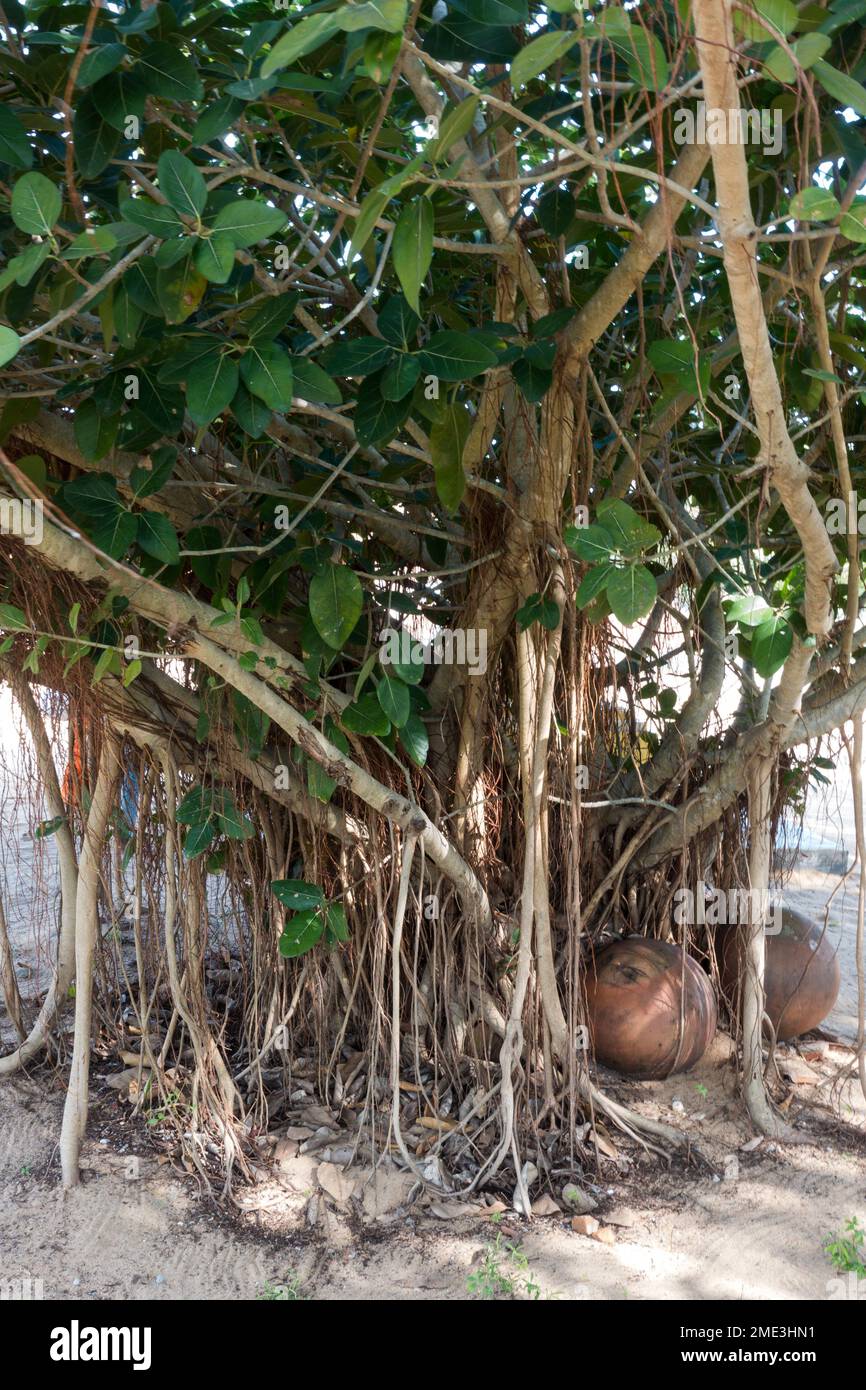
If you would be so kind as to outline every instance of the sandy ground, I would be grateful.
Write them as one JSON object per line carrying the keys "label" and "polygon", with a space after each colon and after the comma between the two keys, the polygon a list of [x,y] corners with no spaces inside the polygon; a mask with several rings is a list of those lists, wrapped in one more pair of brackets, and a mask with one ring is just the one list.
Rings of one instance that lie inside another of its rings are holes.
{"label": "sandy ground", "polygon": [[823,1240],[854,1215],[866,1226],[866,1106],[850,1082],[833,1089],[831,1079],[852,1053],[826,1043],[781,1050],[780,1066],[812,1072],[811,1084],[784,1082],[786,1112],[802,1141],[794,1144],[755,1143],[736,1094],[730,1043],[722,1034],[691,1074],[639,1085],[605,1079],[622,1099],[695,1135],[707,1162],[673,1170],[610,1133],[599,1131],[612,1152],[581,1182],[611,1245],[575,1232],[560,1190],[552,1189],[561,1211],[526,1222],[507,1202],[459,1216],[446,1194],[415,1195],[405,1174],[380,1172],[378,1210],[365,1172],[344,1174],[287,1139],[261,1167],[258,1184],[238,1190],[241,1210],[231,1215],[202,1200],[195,1180],[155,1153],[116,1096],[96,1101],[85,1151],[82,1188],[65,1197],[59,1189],[56,1145],[62,1107],[61,1085],[46,1073],[0,1085],[0,1273],[3,1279],[42,1279],[46,1299],[255,1300],[274,1287],[297,1281],[298,1293],[312,1299],[461,1300],[495,1244],[519,1244],[527,1263],[522,1270],[506,1251],[492,1259],[522,1297],[520,1279],[531,1279],[545,1297],[572,1299],[822,1299],[844,1295],[822,1250]]}

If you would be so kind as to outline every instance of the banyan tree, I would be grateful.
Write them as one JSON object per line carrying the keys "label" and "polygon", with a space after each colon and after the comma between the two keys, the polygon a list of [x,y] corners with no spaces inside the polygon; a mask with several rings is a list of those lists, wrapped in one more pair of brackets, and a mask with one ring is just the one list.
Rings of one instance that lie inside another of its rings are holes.
{"label": "banyan tree", "polygon": [[[0,1075],[53,1063],[69,1075],[61,1148],[64,1183],[76,1183],[94,1056],[133,1052],[140,1105],[179,1115],[178,1138],[204,1173],[239,1174],[302,1067],[316,1094],[339,1107],[351,1056],[364,1076],[359,1123],[422,1177],[433,1154],[458,1192],[523,1173],[527,1152],[579,1168],[584,1121],[599,1118],[663,1154],[689,1149],[689,1136],[626,1108],[600,1080],[586,1031],[586,974],[600,945],[633,933],[683,948],[715,986],[719,967],[713,930],[673,912],[675,893],[744,889],[742,1011],[723,1015],[740,1040],[743,1102],[759,1132],[784,1132],[763,1076],[764,924],[780,826],[795,822],[811,780],[848,739],[857,786],[866,685],[860,556],[865,406],[866,0],[627,0],[321,0],[3,2],[0,134],[0,664],[31,748],[40,844],[60,876],[53,985],[18,1009],[13,954],[1,941],[7,1006],[22,1025]],[[412,1106],[435,1118],[424,1154],[404,1136]],[[435,1127],[436,1101],[448,1092],[450,1119]]]}

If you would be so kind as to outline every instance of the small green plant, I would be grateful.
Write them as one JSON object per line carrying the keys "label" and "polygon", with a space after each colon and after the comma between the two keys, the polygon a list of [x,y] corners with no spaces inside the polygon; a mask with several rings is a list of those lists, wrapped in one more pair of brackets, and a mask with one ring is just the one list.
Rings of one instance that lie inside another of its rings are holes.
{"label": "small green plant", "polygon": [[702,1083],[695,1083],[695,1089],[701,1098],[705,1098],[708,1094],[708,1088]]}
{"label": "small green plant", "polygon": [[857,1217],[852,1217],[847,1221],[844,1234],[828,1235],[824,1242],[824,1249],[832,1265],[842,1273],[854,1272],[858,1279],[866,1279],[866,1231],[861,1226]]}
{"label": "small green plant", "polygon": [[258,1301],[306,1301],[309,1296],[301,1291],[301,1280],[300,1276],[289,1271],[282,1282],[272,1283],[266,1282],[262,1292],[257,1295]]}
{"label": "small green plant", "polygon": [[487,1243],[480,1266],[466,1278],[466,1287],[469,1294],[484,1300],[490,1300],[500,1297],[516,1298],[523,1296],[535,1302],[541,1298],[541,1287],[529,1276],[529,1261],[521,1245],[503,1239],[502,1232],[497,1232],[495,1240]]}
{"label": "small green plant", "polygon": [[[166,1095],[164,1103],[149,1109],[146,1118],[147,1127],[155,1128],[163,1124],[170,1118],[178,1115],[184,1108],[181,1092],[173,1090]],[[148,1091],[151,1083],[147,1083]]]}

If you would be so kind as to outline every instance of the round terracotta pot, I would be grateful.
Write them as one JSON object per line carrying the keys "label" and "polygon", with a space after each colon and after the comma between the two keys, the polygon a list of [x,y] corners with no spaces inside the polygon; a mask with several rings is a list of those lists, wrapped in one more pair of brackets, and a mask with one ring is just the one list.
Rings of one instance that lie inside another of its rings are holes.
{"label": "round terracotta pot", "polygon": [[[788,1040],[816,1028],[833,1008],[840,989],[840,968],[835,947],[819,923],[788,907],[783,907],[781,932],[765,938],[766,961],[765,966],[766,1011],[773,1025],[778,1040]],[[718,930],[716,937],[722,987],[735,1012],[739,1012],[739,983],[742,942],[741,932],[735,926]]]}
{"label": "round terracotta pot", "polygon": [[693,958],[674,945],[633,935],[602,948],[588,969],[586,993],[590,1039],[596,1059],[622,1073],[637,1078],[659,1078],[690,1069],[700,1059],[716,1031],[717,1012],[714,992],[709,978]]}

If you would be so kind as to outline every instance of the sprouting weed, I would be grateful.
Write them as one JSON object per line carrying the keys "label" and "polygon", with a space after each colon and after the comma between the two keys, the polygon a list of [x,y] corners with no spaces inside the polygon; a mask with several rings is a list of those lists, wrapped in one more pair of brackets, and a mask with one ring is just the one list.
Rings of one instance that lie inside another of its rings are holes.
{"label": "sprouting weed", "polygon": [[502,1232],[497,1232],[495,1240],[487,1244],[480,1266],[467,1277],[466,1286],[468,1294],[484,1300],[506,1297],[515,1298],[524,1297],[537,1302],[542,1296],[541,1286],[530,1276],[528,1258],[520,1245],[503,1239]]}
{"label": "sprouting weed", "polygon": [[866,1231],[861,1226],[857,1217],[852,1217],[846,1223],[845,1230],[848,1234],[827,1235],[823,1247],[829,1260],[838,1271],[845,1273],[854,1272],[859,1279],[866,1279],[866,1263],[863,1258],[866,1254]]}

